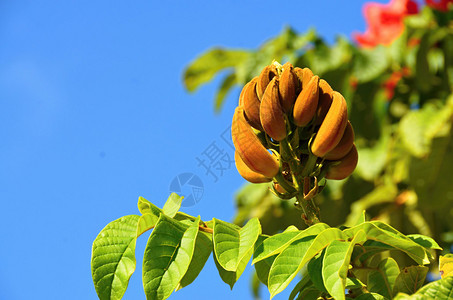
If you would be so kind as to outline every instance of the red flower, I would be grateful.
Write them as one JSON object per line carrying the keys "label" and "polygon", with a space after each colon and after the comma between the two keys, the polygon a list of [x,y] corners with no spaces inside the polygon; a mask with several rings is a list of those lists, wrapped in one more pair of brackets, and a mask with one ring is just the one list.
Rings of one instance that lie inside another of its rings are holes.
{"label": "red flower", "polygon": [[426,0],[426,4],[432,8],[437,10],[445,12],[448,11],[448,7],[450,3],[453,3],[453,0]]}
{"label": "red flower", "polygon": [[412,0],[391,0],[391,2],[387,4],[373,3],[367,3],[364,8],[364,13],[368,28],[364,34],[356,33],[355,32],[354,37],[360,46],[371,48],[381,44],[388,45],[398,37],[404,30],[404,25],[403,20],[405,16],[418,13],[418,7],[416,2]]}

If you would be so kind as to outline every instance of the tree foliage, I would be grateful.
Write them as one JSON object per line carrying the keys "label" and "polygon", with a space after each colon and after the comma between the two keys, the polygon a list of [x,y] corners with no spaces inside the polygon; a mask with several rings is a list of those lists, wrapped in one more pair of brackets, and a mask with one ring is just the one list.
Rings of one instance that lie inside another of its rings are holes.
{"label": "tree foliage", "polygon": [[[121,299],[135,268],[135,241],[144,231],[152,230],[145,250],[143,264],[143,284],[147,299],[167,299],[173,292],[193,283],[212,253],[221,279],[232,288],[250,262],[255,268],[254,292],[258,294],[257,284],[264,284],[272,297],[285,290],[293,280],[296,284],[289,299],[453,299],[453,258],[448,252],[453,242],[453,187],[450,174],[453,166],[453,58],[452,4],[448,9],[448,0],[446,6],[432,4],[402,19],[404,30],[387,45],[374,44],[370,47],[361,47],[340,36],[333,45],[327,44],[313,29],[299,34],[289,27],[256,49],[213,48],[200,55],[184,71],[184,84],[190,93],[219,76],[224,76],[214,99],[214,109],[219,111],[231,92],[244,85],[274,60],[282,62],[291,61],[294,66],[309,68],[343,94],[348,102],[348,115],[355,129],[355,137],[360,159],[356,171],[351,177],[337,182],[329,181],[316,201],[321,211],[321,223],[307,227],[294,207],[294,199],[282,200],[272,193],[268,183],[244,186],[236,195],[237,213],[232,223],[216,219],[207,222],[179,211],[182,198],[175,194],[171,195],[162,209],[140,197],[138,203],[140,215],[129,215],[109,223],[93,242],[91,265],[94,285],[100,299]],[[440,273],[442,278],[425,284],[428,278]]]}

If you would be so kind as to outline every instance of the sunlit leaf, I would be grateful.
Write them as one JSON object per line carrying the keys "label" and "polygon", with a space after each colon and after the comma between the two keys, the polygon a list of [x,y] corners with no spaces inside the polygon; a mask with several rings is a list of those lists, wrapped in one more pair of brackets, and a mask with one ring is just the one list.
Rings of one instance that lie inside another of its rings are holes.
{"label": "sunlit leaf", "polygon": [[426,285],[419,290],[415,295],[422,295],[426,298],[423,299],[451,299],[453,296],[453,276],[449,276],[442,279],[431,283]]}
{"label": "sunlit leaf", "polygon": [[441,109],[435,107],[434,105],[426,104],[422,109],[411,111],[402,118],[399,127],[401,138],[406,148],[415,156],[420,157],[424,157],[429,154],[432,140],[445,125],[448,121],[452,114],[452,110],[448,105]]}
{"label": "sunlit leaf", "polygon": [[277,254],[272,256],[271,256],[261,260],[254,264],[255,269],[257,275],[259,279],[264,285],[268,286],[268,282],[269,272],[272,265],[274,261],[277,256]]}
{"label": "sunlit leaf", "polygon": [[314,286],[319,290],[327,293],[327,289],[325,287],[323,279],[323,261],[325,253],[325,248],[322,252],[311,260],[309,262],[307,265],[308,274]]}
{"label": "sunlit leaf", "polygon": [[184,83],[188,91],[193,92],[200,86],[211,80],[217,73],[226,68],[237,66],[246,60],[250,54],[248,51],[240,50],[230,50],[219,48],[213,48],[203,54],[192,62],[184,72]]}
{"label": "sunlit leaf", "polygon": [[181,207],[181,204],[184,197],[180,196],[179,195],[175,193],[171,193],[163,207],[162,211],[165,214],[169,217],[173,218]]}
{"label": "sunlit leaf", "polygon": [[388,300],[388,299],[381,295],[376,293],[365,293],[355,298],[355,300]]}
{"label": "sunlit leaf", "polygon": [[365,232],[360,230],[355,235],[352,241],[344,241],[334,240],[327,246],[323,261],[322,274],[324,284],[328,292],[336,299],[345,299],[345,291],[346,279],[350,263],[351,255],[355,245],[357,244],[361,244],[366,240],[366,236]]}
{"label": "sunlit leaf", "polygon": [[214,219],[214,230],[213,234],[214,250],[215,255],[219,263],[225,270],[234,272],[238,269],[239,265],[246,255],[251,251],[253,254],[254,245],[261,233],[261,228],[257,218],[253,218],[244,227],[239,228],[235,225],[216,219]]}
{"label": "sunlit leaf", "polygon": [[[224,78],[219,88],[215,97],[214,104],[216,112],[220,111],[223,106],[226,97],[231,89],[237,82],[235,73],[230,73]],[[239,101],[239,99],[236,100]]]}
{"label": "sunlit leaf", "polygon": [[220,276],[223,281],[229,285],[231,289],[232,289],[237,280],[239,279],[246,267],[248,262],[250,259],[253,253],[253,249],[250,249],[245,255],[241,261],[240,261],[236,271],[229,271],[223,268],[218,261],[216,255],[214,255],[214,260]]}
{"label": "sunlit leaf", "polygon": [[316,235],[330,227],[324,223],[318,223],[302,231],[298,231],[288,230],[282,233],[273,235],[261,243],[257,248],[254,253],[254,258],[251,264],[254,264],[259,261],[267,257],[275,255],[280,253],[293,242],[304,237],[312,235]]}
{"label": "sunlit leaf", "polygon": [[146,213],[141,216],[137,224],[137,237],[139,236],[148,230],[152,228],[156,225],[159,218],[160,217],[150,213]]}
{"label": "sunlit leaf", "polygon": [[377,270],[371,271],[368,275],[368,281],[367,288],[370,292],[374,292],[384,296],[389,299],[391,299],[393,295],[393,290],[395,283],[395,281],[400,272],[397,262],[391,258],[386,258],[379,263]]}
{"label": "sunlit leaf", "polygon": [[127,288],[130,277],[135,270],[136,263],[135,256],[135,251],[137,232],[137,224],[140,217],[136,215],[129,215],[118,219],[108,224],[99,234],[93,243],[92,252],[91,265],[92,277],[97,294],[100,299],[121,299]]}
{"label": "sunlit leaf", "polygon": [[141,214],[152,214],[158,217],[162,211],[162,210],[149,201],[142,197],[139,197],[138,202],[138,208]]}
{"label": "sunlit leaf", "polygon": [[145,250],[143,264],[143,285],[147,299],[167,299],[176,288],[188,269],[190,263],[192,259],[199,228],[199,219],[190,226],[184,224],[168,217],[162,213],[159,220],[150,236]]}
{"label": "sunlit leaf", "polygon": [[305,266],[303,269],[302,267],[301,274],[302,278],[296,285],[291,292],[289,297],[288,300],[294,300],[297,295],[302,291],[308,287],[311,286],[310,276],[308,274],[308,270]]}
{"label": "sunlit leaf", "polygon": [[421,246],[410,239],[406,237],[389,226],[381,222],[366,222],[344,231],[345,234],[352,236],[361,229],[367,234],[367,238],[381,243],[386,244],[394,248],[404,252],[415,261],[420,264],[429,264],[429,257],[425,249]]}
{"label": "sunlit leaf", "polygon": [[402,293],[412,294],[416,292],[423,284],[425,280],[429,268],[424,266],[411,266],[405,268],[401,270],[400,274],[396,277],[393,293],[395,295],[401,292]]}
{"label": "sunlit leaf", "polygon": [[434,239],[430,238],[430,237],[419,234],[413,234],[405,236],[422,246],[427,249],[429,249],[442,250],[442,249],[437,243]]}
{"label": "sunlit leaf", "polygon": [[374,146],[369,148],[359,147],[358,148],[359,161],[355,172],[361,177],[366,180],[370,181],[375,179],[382,171],[386,165],[389,155],[390,137],[388,132],[383,132],[379,140]]}
{"label": "sunlit leaf", "polygon": [[345,234],[340,230],[336,228],[327,228],[316,236],[308,236],[295,241],[279,254],[272,265],[269,276],[269,290],[272,297],[284,290],[306,263],[334,240],[345,240],[346,238]]}
{"label": "sunlit leaf", "polygon": [[359,82],[366,82],[374,79],[385,71],[388,66],[388,61],[386,58],[386,51],[384,47],[380,46],[370,49],[359,49],[354,57],[353,73]]}
{"label": "sunlit leaf", "polygon": [[177,286],[176,291],[188,285],[194,281],[199,274],[203,268],[211,253],[213,249],[212,242],[212,235],[200,231],[197,236],[195,243],[195,246],[191,262],[186,273]]}

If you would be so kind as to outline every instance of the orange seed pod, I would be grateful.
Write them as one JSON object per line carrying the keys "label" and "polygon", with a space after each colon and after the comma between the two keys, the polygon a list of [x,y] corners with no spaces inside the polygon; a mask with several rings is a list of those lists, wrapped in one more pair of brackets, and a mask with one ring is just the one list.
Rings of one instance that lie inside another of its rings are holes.
{"label": "orange seed pod", "polygon": [[237,107],[234,114],[232,124],[232,138],[237,152],[243,161],[251,170],[259,173],[269,178],[275,177],[279,170],[279,163],[276,157],[267,151],[253,131],[245,118],[244,111],[242,107]]}
{"label": "orange seed pod", "polygon": [[295,124],[300,127],[306,126],[313,118],[315,114],[318,105],[319,93],[318,85],[319,81],[319,77],[314,75],[306,85],[298,96],[294,107],[293,114]]}
{"label": "orange seed pod", "polygon": [[352,173],[355,169],[357,165],[358,159],[358,153],[356,148],[354,144],[353,146],[347,155],[341,159],[340,158],[340,163],[338,165],[334,165],[329,168],[327,173],[326,176],[327,179],[339,180],[344,179],[352,174]]}
{"label": "orange seed pod", "polygon": [[261,101],[260,110],[260,116],[261,124],[264,130],[270,137],[276,141],[282,141],[286,136],[286,123],[283,110],[281,106],[278,87],[279,83],[277,77],[274,77],[268,85],[264,93]]}
{"label": "orange seed pod", "polygon": [[296,76],[293,71],[293,67],[291,63],[288,62],[283,65],[283,71],[281,74],[279,81],[279,86],[280,100],[284,111],[288,113],[291,109],[294,104],[296,97],[296,91],[298,87],[298,80]]}
{"label": "orange seed pod", "polygon": [[337,160],[347,155],[353,146],[354,140],[354,133],[353,128],[350,122],[348,121],[347,125],[344,132],[343,136],[340,141],[336,147],[326,154],[325,159],[330,160]]}
{"label": "orange seed pod", "polygon": [[329,109],[332,102],[333,89],[330,86],[323,78],[319,82],[319,99],[317,112],[316,123],[317,125],[321,124],[327,113]]}
{"label": "orange seed pod", "polygon": [[267,86],[272,79],[273,78],[278,75],[277,67],[273,64],[266,66],[262,71],[258,77],[258,79],[256,87],[256,92],[258,96],[259,99],[261,100],[265,90]]}
{"label": "orange seed pod", "polygon": [[300,84],[299,89],[298,91],[300,92],[310,80],[314,75],[312,71],[308,68],[301,69],[301,68],[296,67],[295,69],[294,67],[294,72],[299,81]]}
{"label": "orange seed pod", "polygon": [[235,164],[238,171],[241,176],[248,181],[252,183],[259,183],[270,182],[272,179],[252,170],[245,164],[240,156],[236,150],[235,153]]}
{"label": "orange seed pod", "polygon": [[244,87],[245,91],[243,93],[243,101],[242,101],[245,113],[248,120],[251,126],[259,130],[263,130],[261,126],[260,117],[260,102],[256,93],[256,83],[259,78],[255,77]]}
{"label": "orange seed pod", "polygon": [[334,90],[332,103],[318,131],[311,147],[312,153],[319,157],[323,157],[330,151],[335,148],[341,139],[348,121],[347,108],[346,99],[339,93]]}

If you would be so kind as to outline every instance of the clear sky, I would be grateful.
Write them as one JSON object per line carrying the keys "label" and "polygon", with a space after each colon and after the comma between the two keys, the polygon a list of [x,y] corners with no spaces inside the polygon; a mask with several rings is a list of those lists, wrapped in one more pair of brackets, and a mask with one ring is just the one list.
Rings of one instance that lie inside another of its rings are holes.
{"label": "clear sky", "polygon": [[[355,0],[341,1],[158,1],[23,1],[1,0],[0,5],[0,196],[1,209],[0,230],[0,299],[97,299],[90,273],[91,245],[97,234],[107,223],[127,214],[137,214],[136,201],[141,195],[161,207],[169,193],[169,186],[174,177],[186,171],[197,175],[204,184],[204,193],[199,203],[182,210],[208,221],[214,217],[228,221],[234,216],[233,194],[244,182],[233,166],[218,175],[217,181],[198,164],[197,158],[213,143],[232,158],[233,151],[222,139],[222,132],[228,128],[240,89],[232,92],[223,111],[214,115],[212,100],[219,80],[190,95],[185,91],[181,80],[184,67],[202,52],[213,46],[253,48],[280,32],[286,24],[301,32],[313,27],[330,42],[338,33],[350,37],[353,31],[364,31],[365,24],[361,11],[364,1]],[[170,299],[251,299],[249,266],[232,291],[221,281],[211,258],[197,280],[191,285],[173,294]],[[139,237],[137,248],[137,269],[131,280],[124,299],[145,299],[141,281],[142,256],[148,235]],[[286,299],[289,293],[284,293],[274,299]]]}

